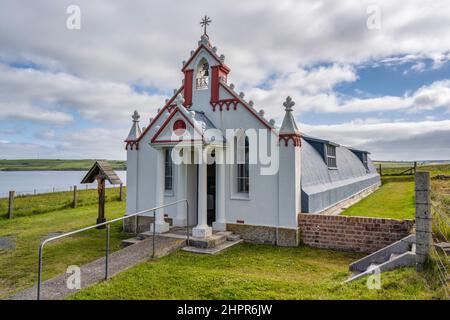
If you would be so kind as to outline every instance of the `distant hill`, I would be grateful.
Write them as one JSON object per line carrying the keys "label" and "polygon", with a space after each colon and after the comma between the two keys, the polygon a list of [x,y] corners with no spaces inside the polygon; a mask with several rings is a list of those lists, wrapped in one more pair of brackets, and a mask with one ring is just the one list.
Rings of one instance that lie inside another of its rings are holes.
{"label": "distant hill", "polygon": [[[61,171],[82,171],[90,169],[95,160],[91,159],[76,160],[54,159],[20,159],[16,160],[0,160],[0,171],[38,171],[42,170]],[[126,161],[118,160],[110,160],[109,162],[115,170],[126,170]]]}

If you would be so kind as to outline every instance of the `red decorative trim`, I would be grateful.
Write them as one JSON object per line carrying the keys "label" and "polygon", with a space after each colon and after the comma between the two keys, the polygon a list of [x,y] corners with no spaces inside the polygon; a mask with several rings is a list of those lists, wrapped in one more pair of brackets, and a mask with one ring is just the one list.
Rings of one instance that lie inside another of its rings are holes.
{"label": "red decorative trim", "polygon": [[170,108],[169,112],[172,108],[171,107],[170,109],[172,103],[178,94],[184,89],[184,85],[180,87],[172,97],[160,111],[149,125],[140,136],[137,140],[139,142],[150,129],[157,120],[164,112],[165,110]]}
{"label": "red decorative trim", "polygon": [[219,63],[224,70],[230,71],[230,68],[220,61],[220,58],[208,47],[202,44],[195,50],[195,51],[185,64],[182,69],[182,72],[184,72],[187,67],[192,61],[201,49],[203,48]]}
{"label": "red decorative trim", "polygon": [[213,112],[215,112],[217,105],[219,106],[219,110],[222,111],[223,111],[223,107],[225,104],[227,112],[229,110],[231,105],[233,105],[233,109],[236,110],[239,102],[237,99],[225,99],[215,102],[212,101],[210,102],[213,108]]}
{"label": "red decorative trim", "polygon": [[186,107],[192,105],[192,101],[193,81],[193,70],[191,69],[184,71],[185,78],[184,85],[184,101],[185,99],[184,106]]}
{"label": "red decorative trim", "polygon": [[178,105],[174,104],[171,104],[173,105],[169,105],[167,108],[167,110],[170,114],[171,113],[173,109]]}
{"label": "red decorative trim", "polygon": [[127,151],[129,146],[132,151],[134,147],[137,150],[139,150],[139,141],[135,140],[131,141],[124,141],[126,142],[126,146],[125,148]]}
{"label": "red decorative trim", "polygon": [[299,134],[279,134],[279,141],[283,140],[284,141],[286,148],[289,144],[289,140],[292,140],[293,142],[293,146],[296,147],[300,147],[301,145],[301,138]]}
{"label": "red decorative trim", "polygon": [[[203,140],[203,135],[201,131],[199,131],[190,119],[182,112],[181,113],[178,107],[176,107],[176,108],[163,123],[159,129],[152,138],[151,141],[151,143],[157,143],[162,141],[156,141],[156,140],[159,135],[164,129],[170,121],[175,115],[176,113],[180,113],[183,118],[192,126],[192,128],[198,132],[202,138]],[[181,138],[180,136],[180,140],[182,140]],[[176,141],[172,141],[170,142],[174,142]],[[169,141],[164,141],[167,142]]]}
{"label": "red decorative trim", "polygon": [[251,107],[247,105],[247,103],[240,98],[237,94],[226,85],[221,82],[219,84],[231,95],[239,102],[249,111],[265,126],[269,129],[276,133],[273,127],[252,108]]}
{"label": "red decorative trim", "polygon": [[186,123],[181,119],[179,119],[175,121],[172,128],[173,132],[178,136],[182,136],[186,130]]}
{"label": "red decorative trim", "polygon": [[211,67],[211,102],[218,102],[219,100],[219,66],[215,66]]}

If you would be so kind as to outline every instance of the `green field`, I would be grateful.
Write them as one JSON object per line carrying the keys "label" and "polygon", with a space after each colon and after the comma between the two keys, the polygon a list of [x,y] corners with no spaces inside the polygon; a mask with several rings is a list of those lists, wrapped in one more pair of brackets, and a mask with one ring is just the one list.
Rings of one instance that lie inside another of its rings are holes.
{"label": "green field", "polygon": [[364,216],[381,218],[414,219],[415,212],[414,193],[414,180],[412,175],[408,177],[402,177],[384,178],[382,182],[382,186],[376,191],[367,197],[345,210],[341,215],[350,216]]}
{"label": "green field", "polygon": [[[12,219],[0,218],[0,237],[11,237],[15,239],[15,250],[0,250],[0,299],[37,284],[37,277],[38,247],[43,238],[51,233],[58,232],[67,232],[96,223],[97,213],[97,205],[93,205],[72,209],[68,209],[32,215],[23,214],[24,216]],[[92,261],[104,255],[105,245],[105,230],[98,230],[95,229],[60,240],[45,247],[44,258],[43,280],[65,272],[69,265],[81,265]],[[121,248],[121,240],[130,236],[122,233],[122,223],[117,223],[111,226],[111,239],[110,244],[112,251]],[[106,216],[108,220],[114,218],[122,216],[125,210],[125,202],[114,201],[106,203]]]}
{"label": "green field", "polygon": [[[17,196],[14,201],[14,217],[20,217],[66,209],[71,207],[73,198],[73,192],[56,192],[54,193],[50,193],[34,195]],[[98,193],[96,189],[91,190],[77,190],[78,197],[77,206],[79,207],[91,205],[98,203]],[[107,188],[106,193],[106,201],[119,201],[119,188]],[[0,198],[0,219],[6,217],[8,206],[8,198]],[[127,188],[123,187],[123,197],[125,200],[126,189]]]}
{"label": "green field", "polygon": [[[89,170],[95,161],[91,159],[79,160],[46,159],[23,159],[19,160],[0,160],[0,171],[37,171],[54,170],[58,171],[79,170]],[[110,160],[109,162],[115,170],[126,170],[126,161]]]}
{"label": "green field", "polygon": [[[368,290],[365,279],[349,284],[341,283],[349,275],[348,264],[363,255],[316,249],[303,246],[296,248],[283,248],[266,245],[242,244],[215,256],[197,255],[180,251],[158,260],[145,262],[114,277],[108,281],[83,290],[70,298],[75,299],[429,299],[442,296],[435,277],[436,271],[431,268],[423,274],[417,274],[413,268],[400,269],[382,274],[382,290]],[[0,200],[0,237],[14,238],[15,250],[0,250],[0,299],[36,284],[37,270],[37,250],[42,239],[52,233],[69,231],[96,223],[97,210],[95,190],[81,190],[79,207],[75,209],[70,208],[71,192],[18,197],[16,201],[16,217],[10,220],[5,218],[6,200]],[[400,218],[413,218],[413,176],[384,176],[382,187],[376,192],[348,209],[344,214]],[[85,233],[48,245],[44,255],[44,280],[63,273],[69,265],[82,265],[104,255],[105,230],[91,230]],[[122,216],[125,210],[125,201],[117,201],[118,190],[108,189],[106,213],[108,219]],[[131,236],[122,232],[122,226],[120,222],[111,228],[111,249],[116,250],[121,247],[120,241]],[[450,181],[433,180],[433,189],[443,197],[450,196]],[[445,170],[438,168],[435,172],[447,174]]]}
{"label": "green field", "polygon": [[241,244],[216,255],[201,255],[179,251],[156,261],[145,262],[112,278],[108,281],[92,286],[68,298],[71,299],[430,299],[434,297],[434,280],[428,279],[426,275],[417,274],[413,268],[398,269],[381,275],[381,290],[368,289],[366,285],[367,278],[348,284],[341,283],[349,276],[348,265],[363,255],[310,248],[302,246],[297,248],[284,248],[267,245]]}
{"label": "green field", "polygon": [[[382,186],[372,194],[345,210],[341,215],[354,216],[366,216],[383,218],[414,219],[415,210],[414,197],[414,175],[398,175],[398,173],[405,170],[409,163],[397,163],[393,162],[387,163],[382,163]],[[432,179],[432,187],[434,196],[439,195],[440,200],[446,203],[450,204],[450,180],[442,180],[436,179],[437,175],[450,175],[450,164],[443,164],[441,165],[426,165],[417,167],[417,171],[429,171]]]}

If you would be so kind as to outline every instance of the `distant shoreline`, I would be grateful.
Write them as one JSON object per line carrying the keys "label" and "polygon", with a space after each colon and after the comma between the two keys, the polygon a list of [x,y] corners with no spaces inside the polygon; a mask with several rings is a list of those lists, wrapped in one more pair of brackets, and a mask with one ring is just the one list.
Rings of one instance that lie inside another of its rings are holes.
{"label": "distant shoreline", "polygon": [[[54,159],[19,159],[15,160],[0,160],[0,171],[72,171],[87,171],[94,164],[95,160],[90,159],[76,160]],[[112,166],[114,170],[126,170],[126,161],[120,160],[110,160],[109,162]]]}

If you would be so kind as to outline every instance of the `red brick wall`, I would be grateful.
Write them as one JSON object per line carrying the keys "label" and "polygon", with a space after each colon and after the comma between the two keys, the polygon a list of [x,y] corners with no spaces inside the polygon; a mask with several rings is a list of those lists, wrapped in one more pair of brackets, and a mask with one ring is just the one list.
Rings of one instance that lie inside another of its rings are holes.
{"label": "red brick wall", "polygon": [[371,253],[378,250],[410,234],[414,225],[414,220],[403,220],[359,217],[337,216],[314,214],[299,214],[298,218],[300,231],[300,236],[302,243],[313,247],[358,252]]}

